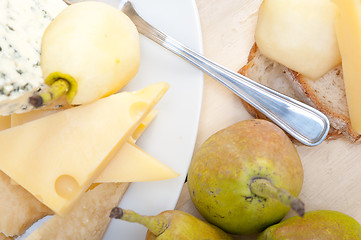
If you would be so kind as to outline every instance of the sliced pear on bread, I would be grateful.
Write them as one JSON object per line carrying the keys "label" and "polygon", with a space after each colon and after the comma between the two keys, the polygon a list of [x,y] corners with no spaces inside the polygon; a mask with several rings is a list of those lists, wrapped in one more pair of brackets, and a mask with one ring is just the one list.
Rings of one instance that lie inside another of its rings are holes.
{"label": "sliced pear on bread", "polygon": [[291,69],[312,79],[317,79],[336,66],[340,64],[341,60],[340,53],[338,47],[334,23],[337,16],[337,7],[329,0],[264,0],[260,7],[255,35],[256,42],[262,54],[286,66]]}

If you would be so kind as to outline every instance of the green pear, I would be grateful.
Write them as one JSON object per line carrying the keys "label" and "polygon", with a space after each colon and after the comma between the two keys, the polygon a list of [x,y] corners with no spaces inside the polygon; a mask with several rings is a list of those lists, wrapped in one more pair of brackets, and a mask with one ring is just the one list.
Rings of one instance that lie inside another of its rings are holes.
{"label": "green pear", "polygon": [[325,210],[317,210],[315,211],[311,211],[306,213],[303,218],[296,216],[290,218],[278,224],[272,226],[268,228],[259,236],[257,240],[306,240],[356,240],[361,239],[361,225],[353,218],[343,213],[335,211]]}
{"label": "green pear", "polygon": [[188,174],[188,187],[191,198],[195,206],[202,216],[209,222],[232,234],[247,234],[260,232],[269,226],[279,222],[287,213],[291,207],[301,215],[304,213],[304,204],[296,197],[300,193],[303,183],[303,168],[297,151],[287,135],[278,127],[269,121],[253,119],[239,122],[215,133],[203,143],[193,157]]}
{"label": "green pear", "polygon": [[112,209],[110,216],[112,218],[121,219],[130,222],[136,222],[141,224],[148,228],[146,240],[199,240],[205,239],[210,240],[232,240],[233,238],[217,227],[203,221],[185,212],[174,210],[165,211],[155,216],[148,216],[140,215],[132,211],[116,207]]}

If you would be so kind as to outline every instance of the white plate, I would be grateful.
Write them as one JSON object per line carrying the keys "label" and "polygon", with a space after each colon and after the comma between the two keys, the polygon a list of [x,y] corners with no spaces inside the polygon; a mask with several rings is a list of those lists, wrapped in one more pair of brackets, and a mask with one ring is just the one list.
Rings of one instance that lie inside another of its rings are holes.
{"label": "white plate", "polygon": [[[123,89],[128,92],[141,89],[154,82],[165,81],[170,84],[170,88],[156,107],[159,111],[157,116],[137,142],[140,147],[176,171],[181,175],[177,178],[163,181],[132,183],[120,203],[120,207],[133,210],[141,214],[156,215],[165,210],[174,209],[183,186],[192,156],[197,134],[203,91],[203,73],[182,59],[141,35],[141,65],[138,75]],[[133,0],[134,5],[141,16],[154,26],[158,28],[197,52],[202,53],[202,45],[201,32],[197,8],[194,0]],[[145,239],[147,229],[139,224],[126,222],[119,220],[112,220],[110,225],[103,239],[108,240],[118,239],[129,240]],[[50,216],[42,219],[36,223],[24,234],[18,240],[23,239],[51,217]],[[101,0],[113,5],[119,3],[121,0]]]}
{"label": "white plate", "polygon": [[[140,71],[125,89],[130,91],[140,89],[152,83],[163,81],[170,83],[170,88],[161,101],[156,107],[159,111],[158,116],[136,143],[142,148],[178,172],[180,176],[175,179],[155,182],[132,183],[120,203],[120,207],[133,210],[141,214],[157,214],[165,210],[174,209],[184,182],[193,152],[198,126],[203,88],[203,73],[182,59],[166,50],[157,44],[141,36],[141,62]],[[134,5],[141,16],[151,24],[197,52],[202,52],[201,32],[197,8],[194,0],[133,0]],[[104,237],[105,240],[121,239],[132,240],[145,239],[146,228],[136,223],[129,223],[119,220],[113,220],[110,225]]]}

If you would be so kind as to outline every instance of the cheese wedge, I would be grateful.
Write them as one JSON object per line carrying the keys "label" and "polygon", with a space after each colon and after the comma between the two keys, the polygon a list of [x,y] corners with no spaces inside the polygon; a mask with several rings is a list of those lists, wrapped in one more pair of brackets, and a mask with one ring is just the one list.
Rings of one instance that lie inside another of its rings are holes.
{"label": "cheese wedge", "polygon": [[105,168],[112,158],[129,138],[145,117],[164,94],[169,87],[167,83],[162,82],[151,85],[139,91],[130,93],[126,92],[119,93],[99,100],[91,104],[73,108],[0,132],[0,150],[2,154],[0,161],[0,169],[56,213],[63,216],[67,211]]}
{"label": "cheese wedge", "polygon": [[[0,116],[0,130],[4,130],[11,127],[15,127],[31,121],[39,119],[61,111],[71,108],[71,106],[66,106],[68,107],[63,107],[47,109],[38,109],[27,112],[21,113],[14,113],[9,116]],[[141,123],[134,132],[128,142],[133,142],[135,143],[137,139],[141,136],[145,129],[147,128],[157,115],[158,111],[153,108],[151,111]]]}
{"label": "cheese wedge", "polygon": [[[158,111],[152,110],[137,128],[128,141],[121,148],[116,154],[100,175],[94,182],[96,183],[113,182],[133,182],[154,181],[158,181],[177,177],[179,174],[134,144],[144,131],[150,124],[156,116]],[[11,119],[11,126],[13,127],[50,115],[65,109],[48,109],[46,110],[32,110],[34,111],[18,114],[12,114]]]}
{"label": "cheese wedge", "polygon": [[145,130],[150,124],[153,121],[156,116],[158,112],[158,111],[153,109],[142,122],[137,128],[129,140],[129,142],[131,142],[135,143]]}
{"label": "cheese wedge", "polygon": [[110,182],[114,182],[115,179],[118,182],[132,182],[155,181],[163,180],[177,177],[179,174],[164,164],[156,158],[150,155],[144,151],[134,144],[128,143],[123,146],[107,167],[94,182],[99,183]]}
{"label": "cheese wedge", "polygon": [[360,0],[334,0],[338,7],[339,11],[339,15],[336,21],[336,33],[339,45],[342,61],[343,74],[345,85],[346,96],[352,128],[357,132],[361,134],[361,110],[360,106],[361,100],[361,81],[360,77],[361,73],[361,4]]}
{"label": "cheese wedge", "polygon": [[66,110],[61,108],[62,109],[45,109],[47,110],[39,109],[33,110],[28,112],[20,113],[13,113],[11,116],[11,127],[15,127],[32,121],[35,120],[48,116],[61,111],[62,110]]}

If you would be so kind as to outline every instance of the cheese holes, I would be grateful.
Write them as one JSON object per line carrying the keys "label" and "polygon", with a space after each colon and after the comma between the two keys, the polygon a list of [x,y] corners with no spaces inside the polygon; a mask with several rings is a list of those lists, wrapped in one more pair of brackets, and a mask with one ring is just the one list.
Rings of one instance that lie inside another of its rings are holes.
{"label": "cheese holes", "polygon": [[80,189],[79,185],[75,178],[69,175],[62,175],[58,177],[55,182],[55,190],[58,195],[63,198],[68,199],[72,199],[76,193],[78,193]]}

